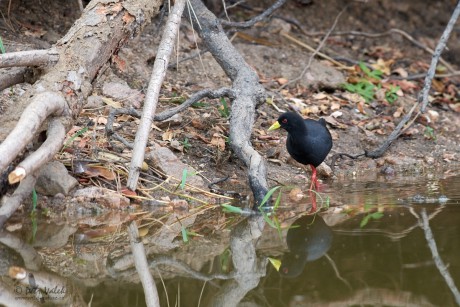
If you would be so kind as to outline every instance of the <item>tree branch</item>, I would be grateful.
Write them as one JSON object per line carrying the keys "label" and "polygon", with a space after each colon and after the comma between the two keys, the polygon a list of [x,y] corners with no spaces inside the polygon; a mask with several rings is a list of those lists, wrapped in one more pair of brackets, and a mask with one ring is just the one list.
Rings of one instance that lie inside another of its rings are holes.
{"label": "tree branch", "polygon": [[[449,37],[452,29],[460,13],[460,1],[459,1],[435,49],[435,53],[433,55],[430,67],[426,76],[423,89],[420,92],[416,102],[411,109],[401,120],[393,131],[380,147],[373,151],[365,152],[366,157],[375,158],[381,157],[384,153],[399,136],[417,119],[420,114],[424,112],[428,102],[429,91],[431,87],[432,80],[434,76],[439,59]],[[413,116],[414,111],[421,105],[420,111],[419,111]]]}
{"label": "tree branch", "polygon": [[54,49],[47,49],[43,50],[36,50],[22,51],[3,54],[0,54],[0,68],[10,67],[29,66],[37,66],[52,65],[56,63],[59,59],[59,53]]}
{"label": "tree branch", "polygon": [[179,27],[183,10],[185,6],[185,0],[176,0],[176,1],[166,24],[156,57],[144,104],[142,115],[135,139],[133,152],[129,170],[129,174],[127,182],[127,187],[132,190],[136,189],[140,171],[144,159],[145,149],[149,134],[153,116],[155,113],[161,86],[165,76],[168,65],[170,55],[175,44],[175,40]]}
{"label": "tree branch", "polygon": [[189,0],[197,17],[188,13],[188,17],[194,24],[205,45],[233,83],[232,88],[235,94],[234,100],[232,101],[230,123],[230,139],[232,149],[248,168],[249,178],[249,182],[256,201],[256,206],[262,202],[263,198],[268,190],[268,186],[266,178],[266,165],[264,160],[256,150],[252,147],[250,139],[254,122],[255,112],[255,106],[265,98],[265,90],[259,83],[258,77],[255,71],[246,63],[244,59],[231,43],[225,34],[216,16],[207,9],[201,1],[197,0]]}

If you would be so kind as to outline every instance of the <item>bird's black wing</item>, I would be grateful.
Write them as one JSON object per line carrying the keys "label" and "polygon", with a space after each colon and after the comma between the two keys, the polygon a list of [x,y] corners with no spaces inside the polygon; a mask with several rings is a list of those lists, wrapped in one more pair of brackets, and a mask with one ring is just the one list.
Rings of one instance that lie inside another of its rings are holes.
{"label": "bird's black wing", "polygon": [[319,123],[325,127],[326,127],[326,122],[324,118],[320,118],[318,121]]}

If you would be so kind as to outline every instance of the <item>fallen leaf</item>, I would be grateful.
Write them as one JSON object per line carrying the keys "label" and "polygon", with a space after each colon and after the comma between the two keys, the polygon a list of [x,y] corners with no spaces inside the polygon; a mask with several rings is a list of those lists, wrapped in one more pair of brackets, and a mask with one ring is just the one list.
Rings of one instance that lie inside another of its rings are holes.
{"label": "fallen leaf", "polygon": [[214,133],[211,140],[211,144],[217,147],[220,151],[224,151],[225,149],[225,139],[222,135],[218,133]]}
{"label": "fallen leaf", "polygon": [[113,99],[106,97],[103,96],[102,99],[103,102],[109,106],[114,108],[117,109],[122,107],[122,104],[119,102],[113,100]]}
{"label": "fallen leaf", "polygon": [[285,85],[284,84],[288,83],[288,80],[285,78],[279,78],[275,80],[281,85]]}
{"label": "fallen leaf", "polygon": [[115,180],[115,175],[113,171],[106,168],[102,166],[86,166],[85,171],[84,173],[89,176],[92,177],[98,177],[96,176],[102,177],[108,180]]}
{"label": "fallen leaf", "polygon": [[172,141],[172,140],[174,136],[174,132],[170,130],[165,131],[162,135],[162,140],[165,141]]}

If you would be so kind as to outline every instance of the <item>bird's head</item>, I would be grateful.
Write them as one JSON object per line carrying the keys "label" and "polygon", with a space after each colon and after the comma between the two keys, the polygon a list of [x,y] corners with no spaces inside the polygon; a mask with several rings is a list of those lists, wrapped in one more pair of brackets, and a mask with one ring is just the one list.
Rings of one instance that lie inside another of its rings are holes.
{"label": "bird's head", "polygon": [[297,129],[301,128],[304,126],[302,117],[296,113],[292,112],[287,112],[282,114],[281,114],[278,119],[274,124],[269,127],[268,131],[275,130],[281,128],[289,132],[296,128],[297,126]]}

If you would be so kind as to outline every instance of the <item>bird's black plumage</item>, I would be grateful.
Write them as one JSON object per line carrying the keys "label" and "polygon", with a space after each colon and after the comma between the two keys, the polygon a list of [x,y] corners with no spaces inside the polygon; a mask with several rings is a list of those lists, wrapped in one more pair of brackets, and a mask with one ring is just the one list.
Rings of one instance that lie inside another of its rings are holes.
{"label": "bird's black plumage", "polygon": [[307,165],[311,165],[315,168],[322,163],[332,148],[332,138],[330,133],[326,126],[326,123],[324,119],[319,119],[318,121],[310,119],[304,119],[296,113],[292,112],[287,112],[280,115],[277,121],[278,125],[274,124],[269,130],[275,129],[279,127],[285,129],[288,133],[286,144],[289,153],[297,162]]}

